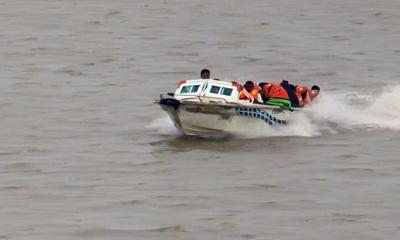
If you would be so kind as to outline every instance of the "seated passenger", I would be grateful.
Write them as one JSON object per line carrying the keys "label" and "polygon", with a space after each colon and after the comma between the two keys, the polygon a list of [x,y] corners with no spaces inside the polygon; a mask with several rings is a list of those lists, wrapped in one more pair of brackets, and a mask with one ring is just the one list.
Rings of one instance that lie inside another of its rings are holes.
{"label": "seated passenger", "polygon": [[310,95],[310,99],[312,100],[319,95],[320,91],[320,87],[316,85],[313,85],[311,88]]}
{"label": "seated passenger", "polygon": [[239,93],[243,90],[243,86],[238,82],[235,80],[233,80],[232,83],[233,86],[237,86],[236,87],[239,92]]}
{"label": "seated passenger", "polygon": [[314,84],[310,90],[307,86],[301,85],[297,85],[296,88],[296,94],[299,104],[300,107],[303,107],[310,104],[313,98],[314,98],[319,94],[320,90],[319,86],[315,85]]}
{"label": "seated passenger", "polygon": [[263,84],[262,91],[263,96],[264,100],[265,103],[271,105],[278,106],[285,109],[290,109],[292,105],[287,92],[283,86],[274,82],[269,83]]}
{"label": "seated passenger", "polygon": [[[262,102],[262,99],[260,94],[259,93],[260,90],[258,86],[255,82],[251,81],[247,81],[243,86],[244,90],[241,90],[239,95],[239,99],[246,100],[250,100],[254,99],[257,102]],[[248,94],[245,93],[247,92]]]}
{"label": "seated passenger", "polygon": [[296,85],[295,89],[295,93],[299,106],[299,107],[303,107],[306,105],[310,104],[311,99],[310,96],[310,90],[307,86],[303,85]]}
{"label": "seated passenger", "polygon": [[310,104],[311,100],[316,97],[319,93],[320,92],[320,88],[316,85],[314,85],[310,90],[307,86],[301,85],[293,86],[295,85],[291,84],[286,80],[282,80],[281,85],[283,87],[284,87],[288,94],[292,107],[303,107],[309,104]]}
{"label": "seated passenger", "polygon": [[297,98],[295,94],[295,87],[292,83],[291,85],[287,80],[282,80],[280,84],[286,91],[288,95],[289,100],[291,104],[291,107],[299,107],[299,104]]}

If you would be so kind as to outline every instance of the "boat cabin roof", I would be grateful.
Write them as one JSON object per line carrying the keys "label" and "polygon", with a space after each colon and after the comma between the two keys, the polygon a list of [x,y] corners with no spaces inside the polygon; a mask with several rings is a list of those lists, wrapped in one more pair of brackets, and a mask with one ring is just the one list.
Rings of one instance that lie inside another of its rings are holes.
{"label": "boat cabin roof", "polygon": [[175,92],[174,96],[179,99],[187,99],[197,97],[202,97],[220,99],[226,102],[237,102],[239,99],[239,93],[237,87],[231,82],[223,81],[212,79],[195,79],[189,80],[181,81],[178,87]]}

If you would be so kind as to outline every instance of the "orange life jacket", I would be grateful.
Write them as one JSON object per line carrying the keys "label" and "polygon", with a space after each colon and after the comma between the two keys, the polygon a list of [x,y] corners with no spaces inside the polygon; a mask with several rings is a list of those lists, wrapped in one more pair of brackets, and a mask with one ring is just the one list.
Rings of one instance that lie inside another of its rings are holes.
{"label": "orange life jacket", "polygon": [[[257,100],[260,99],[259,90],[259,88],[256,82],[252,81],[253,83],[254,88],[247,92],[249,93],[249,94],[252,98]],[[246,95],[244,92],[244,90],[241,90],[239,96],[240,99],[249,100],[250,100]]]}
{"label": "orange life jacket", "polygon": [[[255,99],[258,99],[259,95],[258,89],[257,88],[253,88],[250,92],[248,92],[251,97]],[[241,90],[240,93],[239,97],[240,99],[249,100],[248,96],[245,94],[244,90]]]}
{"label": "orange life jacket", "polygon": [[305,105],[310,104],[311,100],[310,95],[310,90],[307,86],[301,85],[297,85],[295,90],[295,94],[296,96],[300,107],[304,107]]}
{"label": "orange life jacket", "polygon": [[266,98],[274,98],[289,99],[288,93],[286,91],[280,84],[272,83],[268,83],[263,86],[263,92]]}
{"label": "orange life jacket", "polygon": [[235,80],[233,80],[232,83],[232,85],[236,87],[239,92],[242,91],[243,87],[242,85]]}
{"label": "orange life jacket", "polygon": [[244,94],[244,90],[241,90],[239,95],[239,99],[245,100],[249,100],[249,99],[245,93]]}
{"label": "orange life jacket", "polygon": [[259,95],[259,89],[256,87],[254,88],[250,91],[250,95],[255,99],[257,99]]}

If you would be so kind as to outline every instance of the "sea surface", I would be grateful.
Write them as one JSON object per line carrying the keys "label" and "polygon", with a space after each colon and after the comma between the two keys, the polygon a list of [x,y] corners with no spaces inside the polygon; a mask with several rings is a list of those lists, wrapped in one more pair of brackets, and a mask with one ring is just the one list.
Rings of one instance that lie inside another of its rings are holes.
{"label": "sea surface", "polygon": [[[395,240],[400,238],[400,55],[400,0],[284,0],[280,1],[264,0],[148,0],[0,0],[0,239],[48,240],[61,239],[200,239],[240,239],[325,240],[350,239],[373,240]],[[198,78],[201,68],[210,68],[212,76],[227,80],[289,81],[308,85],[317,84],[322,88],[321,95],[307,112],[296,117],[298,121],[284,129],[248,129],[245,134],[223,139],[202,139],[182,136],[155,102],[161,93],[174,91],[178,80]]]}

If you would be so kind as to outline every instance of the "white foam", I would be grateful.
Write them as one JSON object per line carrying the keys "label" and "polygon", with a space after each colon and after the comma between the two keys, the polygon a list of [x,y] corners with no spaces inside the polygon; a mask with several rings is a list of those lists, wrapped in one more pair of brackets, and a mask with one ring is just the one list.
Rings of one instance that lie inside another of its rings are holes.
{"label": "white foam", "polygon": [[400,86],[396,86],[390,89],[386,87],[383,92],[375,96],[363,94],[341,93],[325,93],[315,102],[311,108],[311,119],[319,124],[319,128],[325,123],[333,123],[337,129],[358,129],[362,128],[369,129],[383,129],[400,130],[400,106],[397,104],[400,100]]}
{"label": "white foam", "polygon": [[244,138],[254,138],[267,137],[290,136],[296,136],[309,137],[314,136],[319,134],[319,132],[312,123],[305,113],[297,112],[299,113],[294,113],[291,124],[287,125],[269,126],[263,121],[257,121],[255,124],[253,120],[250,124],[236,124],[239,126],[232,126],[230,130],[237,136]]}
{"label": "white foam", "polygon": [[148,124],[145,128],[148,129],[157,134],[164,135],[176,135],[180,134],[179,130],[174,126],[174,124],[167,114],[163,114],[163,115],[155,119]]}

